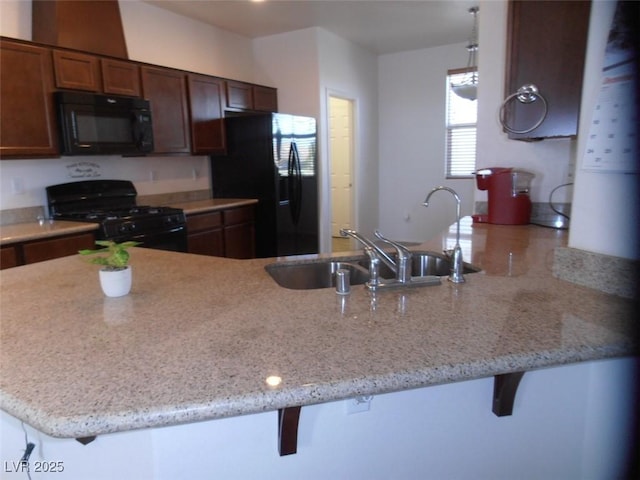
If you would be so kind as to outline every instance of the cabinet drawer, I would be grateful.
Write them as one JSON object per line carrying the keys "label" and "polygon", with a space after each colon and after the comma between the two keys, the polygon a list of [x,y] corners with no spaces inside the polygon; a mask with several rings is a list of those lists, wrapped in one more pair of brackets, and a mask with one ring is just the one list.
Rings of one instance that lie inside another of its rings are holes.
{"label": "cabinet drawer", "polygon": [[189,233],[194,232],[211,229],[220,228],[222,225],[222,216],[221,212],[213,212],[209,213],[192,215],[187,216],[187,229]]}
{"label": "cabinet drawer", "polygon": [[94,235],[91,232],[86,234],[77,235],[32,242],[23,244],[23,254],[25,264],[34,263],[75,254],[82,249],[91,249],[95,247]]}
{"label": "cabinet drawer", "polygon": [[224,211],[224,222],[225,226],[229,225],[245,223],[254,222],[254,207],[243,207],[239,208],[227,210]]}

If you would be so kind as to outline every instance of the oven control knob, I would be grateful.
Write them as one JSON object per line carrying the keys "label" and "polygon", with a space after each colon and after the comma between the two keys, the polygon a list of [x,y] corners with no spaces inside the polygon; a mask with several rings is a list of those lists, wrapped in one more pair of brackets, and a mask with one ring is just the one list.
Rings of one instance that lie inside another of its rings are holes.
{"label": "oven control knob", "polygon": [[119,229],[120,233],[129,233],[135,231],[135,224],[133,223],[127,222],[119,226]]}

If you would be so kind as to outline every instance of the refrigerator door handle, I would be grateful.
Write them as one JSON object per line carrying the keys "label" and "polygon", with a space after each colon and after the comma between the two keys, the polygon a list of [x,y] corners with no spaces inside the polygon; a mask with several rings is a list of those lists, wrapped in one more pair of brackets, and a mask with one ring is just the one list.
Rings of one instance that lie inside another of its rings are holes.
{"label": "refrigerator door handle", "polygon": [[294,225],[297,225],[299,221],[301,210],[302,188],[302,180],[300,160],[296,143],[292,142],[290,147],[288,171],[289,177],[289,188],[290,212],[292,221]]}

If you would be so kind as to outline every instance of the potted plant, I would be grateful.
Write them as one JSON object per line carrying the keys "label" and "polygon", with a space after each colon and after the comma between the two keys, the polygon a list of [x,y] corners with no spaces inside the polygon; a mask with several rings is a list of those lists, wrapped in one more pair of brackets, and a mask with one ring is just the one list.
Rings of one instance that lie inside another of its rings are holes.
{"label": "potted plant", "polygon": [[105,255],[95,257],[90,260],[91,263],[103,266],[99,272],[100,284],[105,295],[111,297],[118,297],[128,294],[131,288],[132,282],[132,269],[129,263],[130,254],[127,249],[140,244],[140,242],[130,241],[119,243],[109,240],[99,240],[94,243],[102,248],[94,250],[80,250],[78,254],[85,255],[91,255],[104,253]]}

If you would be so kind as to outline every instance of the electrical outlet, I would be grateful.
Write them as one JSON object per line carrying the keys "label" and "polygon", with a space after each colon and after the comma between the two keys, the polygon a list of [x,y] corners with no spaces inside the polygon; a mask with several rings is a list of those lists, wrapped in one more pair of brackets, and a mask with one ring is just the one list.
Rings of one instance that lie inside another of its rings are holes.
{"label": "electrical outlet", "polygon": [[369,411],[371,403],[373,396],[369,395],[370,396],[360,396],[350,399],[346,400],[347,414],[351,414],[364,412]]}
{"label": "electrical outlet", "polygon": [[149,181],[151,182],[155,182],[157,179],[157,171],[153,170],[152,169],[149,173]]}

